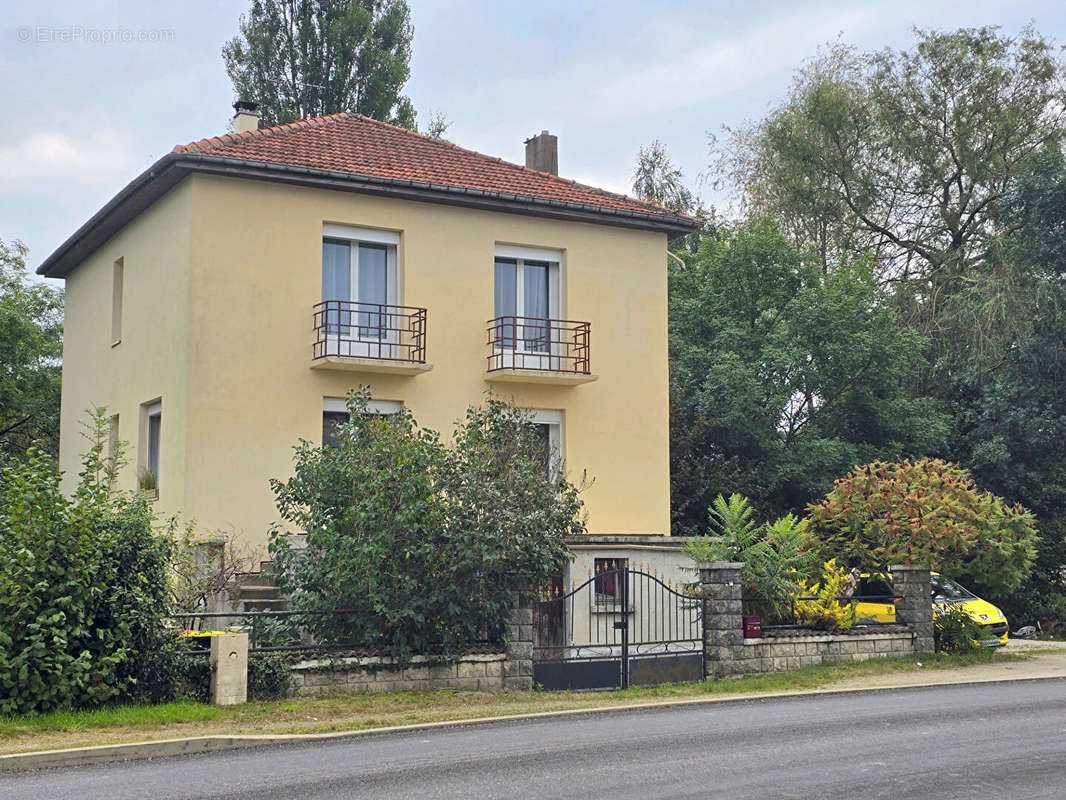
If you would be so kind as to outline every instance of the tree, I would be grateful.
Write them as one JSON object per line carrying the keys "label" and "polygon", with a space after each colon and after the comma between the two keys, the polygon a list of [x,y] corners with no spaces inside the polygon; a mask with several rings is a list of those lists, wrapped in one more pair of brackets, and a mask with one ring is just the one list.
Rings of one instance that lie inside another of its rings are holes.
{"label": "tree", "polygon": [[1066,618],[1066,464],[1062,457],[1061,441],[1066,441],[1066,164],[1058,147],[1047,148],[1011,189],[1004,204],[1004,221],[1018,230],[1000,255],[1024,281],[1015,291],[1025,309],[1018,312],[1023,322],[995,371],[962,370],[953,383],[955,427],[952,439],[951,456],[965,466],[980,484],[1001,495],[1013,497],[1035,513],[1042,534],[1033,570],[1024,584],[1014,592],[992,594],[1011,619],[1034,621]]}
{"label": "tree", "polygon": [[699,533],[706,525],[704,513],[714,495],[726,491],[746,494],[766,517],[796,512],[829,489],[834,478],[857,464],[877,458],[922,455],[942,445],[948,430],[947,419],[934,401],[911,395],[913,373],[922,358],[923,340],[912,333],[898,331],[888,296],[875,286],[868,262],[841,264],[824,273],[816,259],[795,249],[771,222],[760,221],[705,241],[684,268],[671,265],[670,282],[671,380],[674,393],[671,449],[673,509],[676,532]]}
{"label": "tree", "polygon": [[446,141],[446,133],[452,122],[448,120],[445,113],[440,110],[432,111],[429,123],[426,130],[426,135],[438,139]]}
{"label": "tree", "polygon": [[401,93],[410,75],[409,65],[413,32],[406,0],[254,0],[247,15],[242,15],[239,36],[229,41],[222,50],[226,69],[238,97],[259,101],[263,121],[269,125],[349,111],[414,129],[416,115],[410,100]]}
{"label": "tree", "polygon": [[864,54],[837,44],[798,72],[787,101],[752,129],[730,132],[717,164],[719,176],[741,190],[748,210],[776,217],[795,242],[818,251],[824,268],[842,256],[874,253],[877,279],[890,284],[903,319],[931,340],[928,385],[935,385],[944,360],[951,361],[958,334],[979,323],[987,337],[997,334],[999,318],[974,318],[975,305],[953,306],[951,298],[995,264],[990,260],[1001,238],[1015,230],[1001,221],[1001,204],[1005,193],[1033,155],[1066,132],[1062,65],[1052,44],[1029,26],[1014,38],[987,27],[942,33],[917,31],[914,49]]}
{"label": "tree", "polygon": [[58,455],[58,441],[62,344],[62,293],[46,284],[29,280],[25,264],[27,249],[19,240],[9,244],[0,239],[0,455],[24,452],[33,442],[42,451],[54,457]]}
{"label": "tree", "polygon": [[1037,538],[1034,516],[1019,504],[1012,505],[992,494],[979,491],[967,473],[958,466],[938,459],[924,459],[913,462],[876,462],[857,468],[838,480],[826,497],[808,508],[813,531],[820,539],[824,553],[863,571],[883,572],[891,565],[929,566],[947,576],[1000,589],[1015,588],[1025,579],[1034,557]]}
{"label": "tree", "polygon": [[649,146],[640,148],[633,176],[632,191],[637,198],[660,206],[676,213],[695,217],[699,224],[699,230],[674,241],[671,248],[676,251],[693,251],[698,248],[701,236],[712,231],[713,209],[707,209],[702,202],[684,183],[684,176],[680,169],[674,165],[661,142],[655,139]]}
{"label": "tree", "polygon": [[386,417],[367,414],[368,395],[364,390],[349,397],[350,422],[337,427],[337,447],[321,447],[302,441],[296,448],[294,476],[287,481],[272,481],[282,519],[306,534],[306,549],[293,549],[290,537],[278,528],[272,532],[271,549],[282,585],[298,611],[344,608],[351,611],[343,615],[308,615],[307,623],[317,640],[375,648],[403,661],[415,654],[454,655],[473,642],[502,638],[515,573],[539,583],[562,568],[569,556],[566,538],[584,531],[577,491],[559,471],[549,477],[534,426],[519,411],[493,400],[481,409],[471,409],[455,432],[453,447],[444,447],[437,433],[419,428],[407,410]]}

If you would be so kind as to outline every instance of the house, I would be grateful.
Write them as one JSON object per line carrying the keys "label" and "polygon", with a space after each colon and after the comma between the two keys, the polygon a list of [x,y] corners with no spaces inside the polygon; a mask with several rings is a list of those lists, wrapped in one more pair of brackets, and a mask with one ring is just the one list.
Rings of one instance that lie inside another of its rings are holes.
{"label": "house", "polygon": [[86,408],[104,404],[112,415],[112,437],[131,442],[131,460],[119,479],[129,489],[150,473],[158,511],[196,519],[199,529],[234,532],[252,544],[266,544],[268,526],[278,518],[268,480],[291,475],[292,448],[298,439],[327,440],[350,388],[368,384],[380,414],[407,405],[421,424],[445,432],[490,390],[531,412],[567,469],[594,481],[584,494],[591,542],[615,555],[629,542],[655,548],[670,531],[666,251],[669,238],[690,232],[695,222],[665,209],[558,177],[556,138],[545,132],[526,141],[526,166],[516,165],[348,112],[261,130],[254,104],[238,103],[233,133],[176,147],[137,177],[45,260],[38,274],[67,281],[60,456],[67,491],[73,487],[84,442],[79,433]]}

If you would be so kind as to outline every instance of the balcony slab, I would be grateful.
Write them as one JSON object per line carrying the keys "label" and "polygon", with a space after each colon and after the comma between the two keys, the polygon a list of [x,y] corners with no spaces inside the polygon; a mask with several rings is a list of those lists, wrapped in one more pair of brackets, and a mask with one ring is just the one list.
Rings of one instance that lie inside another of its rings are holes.
{"label": "balcony slab", "polygon": [[573,386],[592,382],[598,380],[599,375],[558,371],[505,368],[486,372],[485,381],[492,383],[520,383],[547,384],[563,386]]}
{"label": "balcony slab", "polygon": [[414,376],[432,370],[433,365],[428,363],[359,357],[326,356],[312,360],[311,369],[324,369],[379,374],[405,375]]}

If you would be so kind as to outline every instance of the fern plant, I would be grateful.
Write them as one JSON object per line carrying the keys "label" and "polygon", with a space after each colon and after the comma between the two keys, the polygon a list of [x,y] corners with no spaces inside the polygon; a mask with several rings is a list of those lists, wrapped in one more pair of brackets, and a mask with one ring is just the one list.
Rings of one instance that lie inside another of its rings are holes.
{"label": "fern plant", "polygon": [[760,606],[768,617],[784,617],[798,593],[816,555],[808,531],[807,521],[790,514],[769,524],[758,524],[749,501],[739,494],[733,494],[727,499],[718,494],[710,508],[711,525],[708,535],[690,538],[686,543],[685,550],[696,562],[733,561],[742,563],[742,590],[745,598],[762,601]]}

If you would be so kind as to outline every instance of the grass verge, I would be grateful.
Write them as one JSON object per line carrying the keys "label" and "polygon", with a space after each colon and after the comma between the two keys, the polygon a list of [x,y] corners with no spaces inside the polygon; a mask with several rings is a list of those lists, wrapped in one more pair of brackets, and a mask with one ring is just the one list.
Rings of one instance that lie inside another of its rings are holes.
{"label": "grass verge", "polygon": [[1026,660],[1030,655],[978,651],[968,654],[894,658],[855,663],[811,667],[794,671],[694,683],[601,692],[517,692],[469,693],[446,691],[317,696],[223,708],[186,701],[150,706],[118,706],[89,711],[62,711],[49,714],[0,718],[0,754],[26,751],[213,734],[270,734],[327,732],[520,714],[712,697],[755,696],[760,694],[828,688],[836,684],[851,685],[862,678],[890,678],[895,673],[936,670]]}

